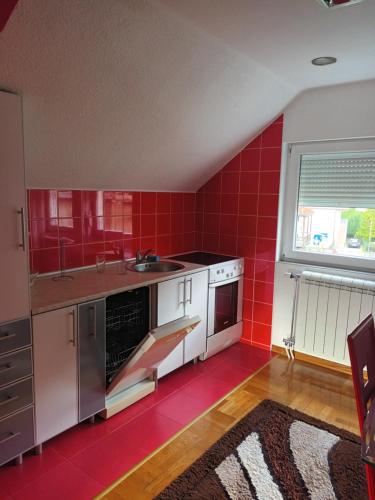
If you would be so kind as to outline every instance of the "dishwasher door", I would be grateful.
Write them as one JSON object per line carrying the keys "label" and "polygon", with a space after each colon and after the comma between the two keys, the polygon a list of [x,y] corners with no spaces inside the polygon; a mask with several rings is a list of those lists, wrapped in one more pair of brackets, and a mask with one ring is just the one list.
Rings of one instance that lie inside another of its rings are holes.
{"label": "dishwasher door", "polygon": [[154,372],[157,367],[188,334],[202,321],[198,315],[193,317],[185,317],[156,328],[149,332],[133,353],[119,369],[107,389],[107,396],[111,396],[132,386],[146,378],[153,376]]}

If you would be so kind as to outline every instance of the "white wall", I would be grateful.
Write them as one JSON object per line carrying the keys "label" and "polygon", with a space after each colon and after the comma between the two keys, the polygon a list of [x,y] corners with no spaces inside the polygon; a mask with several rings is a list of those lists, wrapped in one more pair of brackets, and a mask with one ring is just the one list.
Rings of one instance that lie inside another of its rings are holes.
{"label": "white wall", "polygon": [[[283,134],[284,150],[282,172],[279,214],[283,203],[283,186],[285,182],[285,177],[287,157],[287,143],[335,139],[370,137],[375,136],[375,80],[365,82],[314,89],[300,94],[286,109],[284,115],[284,129]],[[355,272],[327,269],[307,265],[281,262],[276,262],[275,269],[275,280],[273,314],[272,344],[283,346],[282,338],[289,336],[292,314],[294,287],[294,281],[285,275],[291,272],[300,272],[305,269],[332,274],[338,274],[366,279],[375,279],[373,275]],[[279,217],[279,223],[278,240],[282,237],[281,217]],[[280,249],[280,240],[277,245]]]}
{"label": "white wall", "polygon": [[351,138],[375,136],[375,79],[364,82],[333,86],[314,89],[304,92],[294,99],[285,110],[283,140],[288,143],[321,140]]}

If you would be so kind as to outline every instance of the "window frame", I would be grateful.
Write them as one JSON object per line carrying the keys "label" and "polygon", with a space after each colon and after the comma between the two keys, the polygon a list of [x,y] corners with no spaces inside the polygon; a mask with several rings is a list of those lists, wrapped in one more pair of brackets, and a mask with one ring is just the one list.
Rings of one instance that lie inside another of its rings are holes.
{"label": "window frame", "polygon": [[324,141],[318,141],[288,144],[288,150],[285,167],[283,196],[281,230],[280,233],[280,260],[290,262],[302,263],[324,267],[330,267],[375,272],[375,259],[369,259],[358,257],[349,257],[341,255],[333,255],[310,252],[298,250],[294,250],[294,244],[296,235],[297,221],[297,215],[301,156],[308,154],[316,154],[375,151],[375,138],[365,138],[361,139],[336,140]]}

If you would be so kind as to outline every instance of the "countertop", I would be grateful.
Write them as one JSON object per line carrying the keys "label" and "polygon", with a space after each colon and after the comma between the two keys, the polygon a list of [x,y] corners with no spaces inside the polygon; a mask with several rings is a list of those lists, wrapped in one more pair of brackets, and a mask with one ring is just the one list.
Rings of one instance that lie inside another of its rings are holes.
{"label": "countertop", "polygon": [[105,297],[111,295],[143,286],[145,286],[206,269],[208,266],[188,263],[184,263],[185,268],[179,271],[169,272],[150,272],[144,273],[127,270],[126,273],[120,273],[118,263],[107,265],[103,273],[98,273],[95,268],[86,269],[67,273],[75,278],[73,280],[61,281],[54,281],[51,276],[36,279],[31,289],[31,307],[33,315]]}

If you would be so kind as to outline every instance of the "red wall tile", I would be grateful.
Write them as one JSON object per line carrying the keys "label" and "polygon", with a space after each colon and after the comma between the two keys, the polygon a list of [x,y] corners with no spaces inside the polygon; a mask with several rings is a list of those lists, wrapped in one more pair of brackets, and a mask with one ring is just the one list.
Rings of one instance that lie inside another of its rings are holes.
{"label": "red wall tile", "polygon": [[203,215],[197,219],[196,227],[199,232],[198,247],[206,251],[219,251],[223,253],[234,254],[245,257],[245,269],[243,315],[244,321],[243,340],[266,348],[270,348],[271,336],[273,292],[280,172],[283,117],[279,116],[273,123],[251,142],[197,192],[197,203]]}
{"label": "red wall tile", "polygon": [[[92,191],[40,189],[28,191],[30,258],[32,271],[42,273],[59,271],[60,244],[65,244],[65,265],[66,269],[95,264],[97,254],[104,252],[107,261],[119,260],[123,254],[126,258],[134,257],[137,249],[153,248],[161,255],[168,255],[175,252],[191,251],[197,249],[196,226],[196,193],[188,193],[108,191]],[[203,200],[201,196],[200,201],[202,210]]]}

